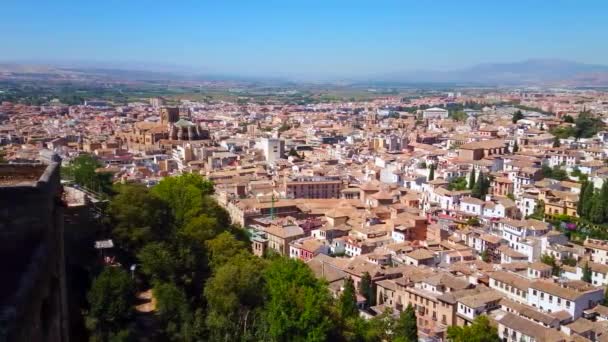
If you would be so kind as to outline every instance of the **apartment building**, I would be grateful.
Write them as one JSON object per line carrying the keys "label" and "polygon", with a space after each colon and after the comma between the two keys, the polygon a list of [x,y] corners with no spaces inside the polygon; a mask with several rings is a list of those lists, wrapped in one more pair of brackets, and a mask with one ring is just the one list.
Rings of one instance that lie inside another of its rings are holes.
{"label": "apartment building", "polygon": [[541,311],[549,313],[553,313],[561,311],[566,311],[570,316],[574,320],[582,316],[583,311],[593,307],[602,302],[604,294],[604,288],[596,287],[581,281],[564,281],[560,283],[544,280],[538,280],[531,283],[527,295],[528,303]]}
{"label": "apartment building", "polygon": [[342,182],[340,176],[296,176],[298,177],[285,178],[284,183],[285,198],[340,198],[342,187]]}

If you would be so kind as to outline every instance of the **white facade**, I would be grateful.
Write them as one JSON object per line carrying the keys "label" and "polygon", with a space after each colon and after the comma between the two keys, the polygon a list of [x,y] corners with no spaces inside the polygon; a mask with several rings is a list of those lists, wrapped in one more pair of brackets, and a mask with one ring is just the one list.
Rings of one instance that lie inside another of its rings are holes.
{"label": "white facade", "polygon": [[479,200],[475,199],[463,198],[460,202],[460,211],[479,216],[481,216],[483,212],[483,203],[478,203]]}
{"label": "white facade", "polygon": [[484,206],[483,211],[483,216],[491,218],[502,218],[506,217],[506,209],[502,204],[498,203],[494,204],[496,205],[490,206]]}
{"label": "white facade", "polygon": [[528,304],[544,312],[551,313],[553,312],[564,311],[568,312],[575,320],[581,316],[583,311],[603,301],[603,288],[598,288],[593,291],[584,292],[575,296],[571,295],[567,298],[563,295],[559,295],[555,288],[558,288],[567,293],[573,292],[576,290],[562,288],[556,284],[552,284],[548,287],[534,286],[528,289]]}
{"label": "white facade", "polygon": [[265,158],[267,162],[274,162],[282,157],[284,153],[284,140],[276,138],[263,138],[261,141],[261,147],[264,153]]}
{"label": "white facade", "polygon": [[445,119],[447,118],[449,113],[447,110],[440,108],[430,108],[423,111],[423,119]]}

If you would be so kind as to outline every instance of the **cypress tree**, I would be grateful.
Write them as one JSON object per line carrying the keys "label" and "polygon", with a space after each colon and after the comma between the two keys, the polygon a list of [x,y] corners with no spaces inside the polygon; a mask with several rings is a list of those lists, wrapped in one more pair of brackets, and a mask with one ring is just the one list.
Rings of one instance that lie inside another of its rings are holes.
{"label": "cypress tree", "polygon": [[584,207],[585,198],[585,194],[587,190],[587,183],[585,180],[581,185],[581,191],[579,195],[579,200],[577,204],[577,212],[579,217],[583,217]]}
{"label": "cypress tree", "polygon": [[519,151],[519,147],[517,143],[517,142],[516,140],[513,146],[513,153],[515,153]]}
{"label": "cypress tree", "polygon": [[589,217],[593,203],[594,194],[595,190],[593,185],[591,182],[587,182],[586,188],[584,194],[582,213],[581,216],[585,218],[589,218]]}
{"label": "cypress tree", "polygon": [[584,266],[582,271],[582,275],[581,280],[587,282],[587,283],[591,283],[592,281],[592,271],[588,264],[588,262],[586,262]]}
{"label": "cypress tree", "polygon": [[559,138],[556,136],[554,137],[553,146],[555,148],[560,147],[561,145]]}
{"label": "cypress tree", "polygon": [[588,217],[589,220],[597,224],[598,224],[602,223],[604,216],[604,210],[605,204],[603,203],[602,202],[600,193],[597,193],[592,196]]}
{"label": "cypress tree", "polygon": [[366,305],[369,307],[375,305],[375,295],[374,291],[371,277],[369,273],[365,272],[362,276],[361,280],[359,284],[359,294],[366,298]]}
{"label": "cypress tree", "polygon": [[608,221],[608,181],[604,181],[602,187],[600,191],[600,201],[602,205],[603,213],[602,218],[602,222]]}
{"label": "cypress tree", "polygon": [[358,314],[358,310],[356,300],[356,295],[354,285],[352,278],[349,277],[344,280],[344,288],[340,296],[338,304],[340,314],[343,319],[347,318],[354,317]]}
{"label": "cypress tree", "polygon": [[473,189],[473,188],[475,184],[476,177],[475,173],[475,169],[473,168],[471,171],[469,178],[468,188],[469,190]]}
{"label": "cypress tree", "polygon": [[428,179],[430,181],[434,180],[434,176],[435,166],[436,165],[432,164],[431,163],[430,168]]}
{"label": "cypress tree", "polygon": [[489,185],[489,181],[483,173],[481,170],[475,184],[472,190],[472,196],[481,199],[483,199],[488,192]]}

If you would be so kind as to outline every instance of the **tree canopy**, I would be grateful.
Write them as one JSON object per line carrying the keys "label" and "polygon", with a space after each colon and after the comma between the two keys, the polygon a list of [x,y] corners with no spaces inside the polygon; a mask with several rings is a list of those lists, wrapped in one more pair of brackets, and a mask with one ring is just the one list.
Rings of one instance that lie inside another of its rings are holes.
{"label": "tree canopy", "polygon": [[112,193],[112,174],[105,172],[97,172],[97,169],[101,168],[102,164],[92,156],[88,154],[82,154],[71,161],[68,166],[62,169],[61,173],[63,178],[70,180],[92,191],[98,192],[103,195],[107,195]]}
{"label": "tree canopy", "polygon": [[467,188],[467,181],[465,177],[456,177],[449,181],[448,186],[447,185],[448,190],[466,190]]}
{"label": "tree canopy", "polygon": [[399,318],[396,323],[394,329],[394,342],[418,342],[417,320],[415,311],[414,307],[410,304],[408,304],[407,308],[399,314]]}
{"label": "tree canopy", "polygon": [[358,310],[355,290],[354,285],[353,279],[348,276],[344,282],[343,289],[338,302],[339,312],[342,318],[350,318],[355,316],[358,314]]}
{"label": "tree canopy", "polygon": [[520,120],[524,118],[524,116],[520,109],[513,113],[512,120],[513,123],[517,123]]}
{"label": "tree canopy", "polygon": [[332,325],[328,319],[330,296],[327,287],[314,277],[310,269],[304,263],[292,259],[278,258],[265,270],[264,277],[268,297],[265,307],[265,316],[268,326],[268,332],[271,338],[278,341],[326,341]]}
{"label": "tree canopy", "polygon": [[500,340],[496,328],[491,325],[488,317],[484,315],[477,316],[472,324],[467,326],[449,326],[447,332],[447,337],[449,341],[454,342],[499,342]]}
{"label": "tree canopy", "polygon": [[93,335],[101,339],[106,338],[112,334],[117,333],[123,328],[125,323],[132,317],[132,306],[134,302],[134,294],[135,288],[130,275],[123,269],[116,267],[106,267],[93,281],[92,285],[87,295],[90,307],[87,317],[87,326],[91,330]]}
{"label": "tree canopy", "polygon": [[480,171],[480,172],[474,185],[472,189],[472,191],[471,195],[479,199],[484,199],[486,194],[488,194],[489,189],[490,185],[490,180],[486,177],[484,173]]}

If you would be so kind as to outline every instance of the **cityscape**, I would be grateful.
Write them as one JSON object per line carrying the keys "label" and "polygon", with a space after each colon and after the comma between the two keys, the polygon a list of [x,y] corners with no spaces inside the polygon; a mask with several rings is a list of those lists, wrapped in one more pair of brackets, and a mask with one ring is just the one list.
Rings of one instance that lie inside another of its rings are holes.
{"label": "cityscape", "polygon": [[[465,1],[462,6],[359,2],[297,3],[183,3],[144,9],[134,3],[81,5],[68,1],[35,9],[27,19],[41,22],[7,40],[0,49],[0,250],[1,260],[0,341],[153,341],[560,342],[608,342],[608,50],[600,41],[607,31],[602,2],[539,2],[513,12],[512,5]],[[454,33],[444,22],[435,27],[418,26],[432,8],[439,20],[455,14],[466,20]],[[6,32],[26,16],[27,4],[10,3],[1,29]],[[574,22],[570,29],[552,22],[569,16],[588,23],[589,30]],[[539,19],[508,30],[502,25],[518,17]],[[48,35],[43,27],[45,14],[56,14],[57,24]],[[479,13],[498,13],[495,20],[466,21]],[[364,18],[387,25],[379,28],[354,19]],[[400,39],[413,33],[420,37],[401,46]],[[442,56],[432,55],[435,44],[444,42]],[[394,18],[407,18],[399,28],[387,23]],[[400,59],[388,55],[408,49],[411,54]],[[166,17],[167,31],[154,26]],[[205,48],[186,42],[196,36]],[[80,36],[70,24],[84,24]],[[156,41],[132,39],[144,33]],[[469,40],[480,49],[467,51]],[[564,40],[542,40],[559,34]],[[263,23],[251,25],[256,14]]]}

